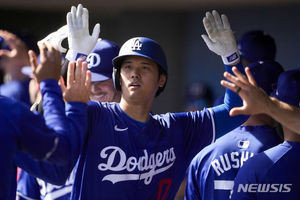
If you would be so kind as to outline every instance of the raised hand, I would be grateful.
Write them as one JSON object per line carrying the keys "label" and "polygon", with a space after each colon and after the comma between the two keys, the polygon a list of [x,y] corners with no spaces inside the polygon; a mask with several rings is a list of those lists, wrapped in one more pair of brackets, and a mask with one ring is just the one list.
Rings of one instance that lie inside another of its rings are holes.
{"label": "raised hand", "polygon": [[76,63],[74,62],[70,62],[68,67],[67,82],[67,86],[65,87],[64,96],[65,101],[70,102],[82,102],[87,103],[89,99],[90,95],[91,87],[91,76],[90,71],[87,70],[87,62],[85,62],[81,59],[78,59]]}
{"label": "raised hand", "polygon": [[228,79],[229,81],[222,80],[221,83],[222,86],[231,90],[239,95],[243,101],[243,105],[244,106],[232,108],[230,112],[230,116],[233,116],[242,114],[246,115],[251,114],[255,114],[264,113],[266,108],[271,101],[269,97],[262,89],[258,87],[248,67],[245,68],[245,70],[247,77],[240,72],[238,71],[236,67],[232,68],[234,75],[229,74],[231,73],[226,72],[224,73],[224,77]]}
{"label": "raised hand", "polygon": [[40,52],[40,64],[38,64],[36,54],[31,49],[28,53],[30,60],[31,65],[33,74],[37,81],[38,82],[40,82],[44,80],[49,79],[59,80],[60,76],[61,68],[61,53],[53,46],[48,43],[38,43],[38,45]]}
{"label": "raised hand", "polygon": [[95,46],[100,32],[100,24],[96,24],[93,30],[92,35],[89,34],[89,20],[88,10],[81,5],[80,3],[77,8],[77,10],[75,6],[72,6],[71,10],[72,11],[67,13],[67,17],[68,35],[69,50],[66,56],[66,58],[70,61],[75,61],[79,58],[81,58],[85,60],[87,56],[92,50]]}
{"label": "raised hand", "polygon": [[222,14],[221,17],[217,11],[213,10],[212,13],[206,11],[206,15],[203,19],[203,24],[207,33],[207,35],[203,34],[202,37],[209,49],[215,53],[221,56],[224,63],[228,65],[232,65],[238,62],[239,58],[239,56],[237,48],[237,43],[230,26],[228,19],[226,15]]}
{"label": "raised hand", "polygon": [[4,40],[7,44],[10,49],[11,50],[4,49],[0,49],[1,65],[2,68],[6,70],[10,70],[18,68],[21,69],[21,67],[28,65],[30,65],[27,51],[28,51],[26,46],[24,42],[15,35],[14,34],[4,30],[0,30],[0,35]]}

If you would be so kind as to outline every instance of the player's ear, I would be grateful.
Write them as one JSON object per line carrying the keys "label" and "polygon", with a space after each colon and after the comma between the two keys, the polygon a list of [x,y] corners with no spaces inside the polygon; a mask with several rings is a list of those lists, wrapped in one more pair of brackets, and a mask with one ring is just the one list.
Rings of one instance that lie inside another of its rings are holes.
{"label": "player's ear", "polygon": [[165,85],[166,81],[166,75],[164,74],[160,74],[159,81],[159,87],[161,87],[161,88]]}

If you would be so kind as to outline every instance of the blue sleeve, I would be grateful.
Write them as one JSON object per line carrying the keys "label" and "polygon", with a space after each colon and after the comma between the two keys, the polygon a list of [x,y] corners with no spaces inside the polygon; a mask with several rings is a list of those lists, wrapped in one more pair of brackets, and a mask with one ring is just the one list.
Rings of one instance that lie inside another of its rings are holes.
{"label": "blue sleeve", "polygon": [[254,170],[253,170],[257,164],[257,163],[251,161],[256,157],[252,157],[254,158],[249,159],[240,169],[234,181],[234,185],[233,190],[232,190],[230,195],[230,199],[235,200],[242,200],[240,199],[247,200],[253,200],[257,199],[256,194],[255,192],[248,192],[247,187],[249,184],[255,184],[257,183],[257,179],[256,179]]}
{"label": "blue sleeve", "polygon": [[[224,104],[217,106],[212,108],[214,114],[214,118],[216,129],[216,135],[222,135],[232,130],[242,124],[247,120],[249,116],[242,115],[231,117],[229,115],[230,110],[234,107],[237,107],[242,106],[242,101],[240,97],[235,93],[228,89],[226,89],[224,100]],[[244,73],[244,69],[240,61],[236,66],[238,70]],[[234,66],[229,66],[225,65],[226,71],[232,74],[232,67]]]}
{"label": "blue sleeve", "polygon": [[20,167],[23,170],[34,176],[54,185],[64,185],[72,170],[71,161],[68,161],[71,163],[67,163],[63,165],[53,164],[48,162],[35,160],[28,154],[20,151],[16,153],[15,161],[16,165]]}
{"label": "blue sleeve", "polygon": [[27,199],[36,200],[40,200],[40,187],[37,182],[36,178],[30,175],[24,171],[22,170],[18,181],[17,188],[17,200],[29,200]]}
{"label": "blue sleeve", "polygon": [[185,195],[185,200],[201,200],[200,187],[199,182],[200,184],[200,180],[198,180],[198,174],[197,172],[199,171],[197,162],[196,158],[199,156],[196,156],[192,161],[189,168],[188,173],[186,186]]}
{"label": "blue sleeve", "polygon": [[[72,136],[77,138],[78,143],[74,142],[72,146],[74,149],[69,157],[65,160],[64,165],[60,164],[58,165],[43,161],[39,161],[34,159],[29,155],[25,153],[21,152],[17,152],[15,159],[17,165],[31,174],[52,184],[57,185],[63,185],[69,176],[77,161],[81,148],[83,140],[84,134],[77,134]],[[66,103],[66,115],[69,123],[79,132],[85,132],[87,122],[87,118],[85,117],[86,113],[86,105],[82,103],[76,102]]]}
{"label": "blue sleeve", "polygon": [[20,132],[18,135],[18,140],[20,145],[19,149],[28,152],[35,158],[41,160],[45,160],[56,163],[61,164],[67,163],[69,159],[75,152],[76,156],[80,152],[83,140],[83,128],[78,129],[78,126],[82,125],[82,127],[86,127],[86,105],[82,105],[82,107],[78,108],[82,113],[81,117],[74,118],[74,120],[80,120],[75,127],[74,121],[73,121],[66,118],[64,104],[59,86],[55,80],[49,80],[41,82],[41,91],[43,96],[44,118],[42,118],[39,114],[30,112],[28,108],[20,106],[19,117],[18,123]]}

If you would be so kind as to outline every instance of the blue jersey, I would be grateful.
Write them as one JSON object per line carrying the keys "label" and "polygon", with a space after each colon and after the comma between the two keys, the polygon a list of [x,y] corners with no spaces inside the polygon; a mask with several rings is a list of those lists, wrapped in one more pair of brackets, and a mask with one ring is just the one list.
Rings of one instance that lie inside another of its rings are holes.
{"label": "blue jersey", "polygon": [[[71,118],[67,120],[65,113],[65,109],[61,94],[61,91],[55,80],[48,80],[40,83],[41,90],[44,100],[45,119],[37,113],[32,113],[25,105],[6,97],[0,97],[0,124],[1,128],[0,135],[0,156],[3,161],[0,166],[0,199],[15,199],[16,185],[16,167],[14,161],[15,154],[17,150],[28,152],[35,158],[39,160],[43,160],[59,164],[66,162],[73,153],[77,154],[78,145],[81,146],[86,117],[85,113],[86,105],[81,103],[75,103],[75,108],[71,103],[69,109]],[[82,121],[82,125],[79,125],[77,120]]]}
{"label": "blue jersey", "polygon": [[[233,92],[226,90],[224,104],[210,109],[205,109],[201,111],[182,113],[169,113],[161,115],[149,115],[150,120],[146,123],[138,122],[131,118],[124,112],[117,103],[102,103],[90,102],[88,109],[88,127],[83,149],[81,153],[76,173],[71,199],[173,199],[179,186],[185,175],[188,166],[192,158],[203,148],[214,140],[216,133],[228,132],[240,125],[245,121],[247,117],[229,117],[229,110],[233,107],[242,105],[239,97]],[[53,184],[63,184],[66,179],[73,168],[73,164],[78,160],[71,160],[68,165],[64,166],[50,165],[41,161],[37,163],[23,156],[20,156],[17,163],[33,175]],[[227,65],[226,70],[231,72],[231,67]],[[243,67],[239,64],[238,67],[241,71]]]}
{"label": "blue jersey", "polygon": [[16,99],[17,100],[21,101],[27,105],[28,106],[32,105],[31,104],[30,102],[29,91],[29,85],[30,79],[28,79],[24,81],[11,81],[11,82],[0,85],[0,95]]}
{"label": "blue jersey", "polygon": [[200,111],[184,113],[169,113],[161,115],[150,115],[150,119],[147,123],[143,123],[136,121],[131,118],[121,109],[117,103],[91,103],[88,108],[88,140],[80,157],[78,166],[72,195],[72,199],[173,199],[184,176],[187,168],[192,158],[204,147],[213,142],[214,138],[213,114],[207,109]]}
{"label": "blue jersey", "polygon": [[74,180],[74,169],[73,171],[68,179],[64,185],[60,186],[54,185],[46,182],[38,178],[36,178],[26,172],[26,171],[22,170],[20,174],[20,177],[18,181],[17,188],[17,200],[29,200],[27,199],[38,200],[69,200],[71,195],[72,188]]}
{"label": "blue jersey", "polygon": [[275,129],[267,126],[242,126],[235,129],[217,140],[214,144],[210,145],[204,149],[192,160],[189,171],[185,196],[185,199],[214,200],[214,199],[223,200],[221,199],[227,200],[233,187],[233,182],[240,167],[251,157],[252,157],[258,153],[275,146],[281,142],[281,140],[277,134]]}
{"label": "blue jersey", "polygon": [[232,199],[240,200],[242,199],[248,200],[252,199],[259,200],[285,200],[300,199],[300,164],[299,160],[300,144],[299,142],[287,142],[287,141],[279,145],[259,154],[247,162],[240,170],[234,183],[234,187],[232,197]]}

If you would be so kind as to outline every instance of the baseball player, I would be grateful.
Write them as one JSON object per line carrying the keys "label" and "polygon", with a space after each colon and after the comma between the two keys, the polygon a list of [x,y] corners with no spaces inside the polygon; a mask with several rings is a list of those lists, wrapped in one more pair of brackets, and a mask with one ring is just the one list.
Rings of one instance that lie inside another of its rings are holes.
{"label": "baseball player", "polygon": [[[231,199],[261,199],[265,200],[270,199],[300,199],[300,184],[299,179],[300,175],[299,170],[300,166],[298,156],[300,148],[300,131],[295,132],[283,125],[284,135],[284,143],[278,145],[257,155],[251,159],[240,169],[234,182],[233,194]],[[287,71],[281,74],[279,78],[276,92],[273,97],[293,106],[299,107],[300,99],[300,68]]]}
{"label": "baseball player", "polygon": [[[277,134],[273,124],[273,120],[268,115],[251,115],[247,121],[241,126],[219,138],[215,143],[208,146],[201,151],[192,161],[189,170],[185,195],[185,199],[193,199],[212,200],[216,199],[220,200],[229,198],[229,194],[233,187],[233,182],[238,171],[249,158],[280,143],[281,140]],[[274,61],[260,61],[252,63],[249,67],[258,85],[269,95],[272,91],[272,86],[276,83],[279,76],[283,71],[282,65]]]}
{"label": "baseball player", "polygon": [[[114,81],[116,89],[122,92],[120,103],[110,103],[90,102],[88,108],[88,127],[84,147],[78,163],[71,199],[172,199],[175,195],[191,160],[202,148],[214,141],[215,134],[219,132],[228,132],[242,123],[246,117],[241,116],[234,118],[229,117],[228,112],[230,108],[240,103],[240,99],[232,92],[228,90],[226,92],[224,105],[199,111],[180,113],[170,113],[159,115],[155,115],[150,112],[153,100],[162,92],[166,84],[168,71],[165,55],[158,43],[151,39],[143,37],[137,37],[129,40],[123,44],[117,57],[113,60],[114,66]],[[239,61],[236,42],[225,14],[221,16],[214,10],[212,13],[207,12],[203,22],[208,35],[201,35],[210,50],[221,56],[227,71],[231,72],[232,65],[236,65],[240,70],[244,69]],[[55,174],[69,174],[73,162],[69,165],[65,168],[51,168],[40,174],[42,179],[60,182],[65,181],[66,175],[59,176]],[[52,179],[48,174],[52,172]]]}
{"label": "baseball player", "polygon": [[[88,68],[91,72],[91,92],[90,99],[95,101],[106,102],[119,102],[120,96],[120,92],[116,91],[113,84],[112,77],[113,67],[112,63],[112,59],[118,55],[119,49],[118,45],[108,40],[100,39],[97,42],[96,46],[91,53],[87,56]],[[72,172],[68,178],[64,185],[61,186],[52,184],[35,177],[23,170],[22,171],[19,178],[17,188],[17,194],[19,200],[33,199],[39,199],[44,200],[48,199],[57,200],[69,200],[71,193],[74,180],[75,176],[75,168]],[[21,160],[21,162],[36,162],[36,161],[24,154],[19,152],[17,155],[17,160]]]}
{"label": "baseball player", "polygon": [[[252,63],[254,62],[263,61],[268,61],[270,60],[275,61],[276,53],[276,46],[275,41],[273,37],[261,30],[252,30],[243,34],[238,41],[238,48],[243,66],[247,66]],[[223,103],[224,99],[224,95],[217,97],[215,101],[214,102],[214,106],[216,106]],[[276,130],[280,133],[277,133],[281,135],[281,130],[279,126]],[[217,139],[218,138],[224,135],[217,135]]]}
{"label": "baseball player", "polygon": [[[0,97],[0,122],[2,129],[0,132],[0,137],[1,157],[3,161],[0,166],[1,179],[0,180],[0,199],[15,199],[16,185],[16,167],[14,163],[14,158],[16,150],[24,151],[28,153],[38,160],[43,160],[59,164],[64,164],[72,154],[79,154],[82,144],[83,136],[83,130],[85,129],[86,113],[86,104],[89,93],[87,89],[89,87],[89,74],[86,81],[86,65],[82,65],[80,60],[75,74],[70,69],[70,77],[74,79],[67,91],[67,116],[65,113],[65,105],[62,99],[61,91],[57,83],[60,72],[60,64],[61,58],[60,53],[51,46],[47,44],[39,44],[42,62],[38,66],[34,60],[36,57],[33,51],[29,52],[32,66],[35,77],[39,83],[44,101],[44,118],[40,115],[36,113],[32,113],[25,105],[3,96]],[[80,91],[82,96],[75,95],[73,90]]]}

